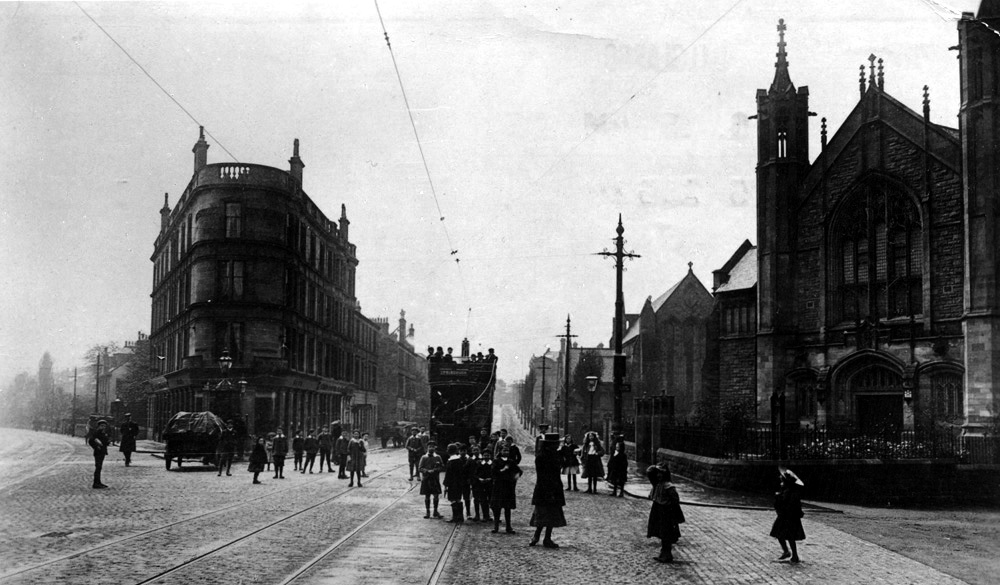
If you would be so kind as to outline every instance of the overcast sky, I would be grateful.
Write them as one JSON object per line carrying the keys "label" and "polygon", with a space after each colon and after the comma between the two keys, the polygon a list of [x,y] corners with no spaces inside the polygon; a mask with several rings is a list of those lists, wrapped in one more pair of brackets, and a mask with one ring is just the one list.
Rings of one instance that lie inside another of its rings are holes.
{"label": "overcast sky", "polygon": [[[884,59],[886,91],[919,112],[923,85],[930,85],[932,121],[957,128],[958,102],[955,11],[976,10],[977,0],[800,1],[729,0],[625,2],[423,2],[380,0],[380,7],[438,196],[432,195],[374,3],[29,3],[0,3],[0,125],[0,277],[0,384],[21,371],[35,372],[43,352],[50,351],[57,369],[81,365],[86,347],[111,340],[121,343],[150,328],[151,257],[165,191],[174,204],[191,177],[198,121],[212,134],[209,163],[237,160],[287,169],[294,138],[300,139],[305,191],[334,220],[345,203],[359,260],[356,292],[364,315],[396,321],[402,308],[417,331],[417,347],[458,345],[468,335],[476,351],[496,347],[502,379],[522,378],[529,357],[557,347],[569,313],[580,344],[608,343],[614,310],[614,262],[591,254],[611,247],[618,215],[623,214],[627,247],[643,257],[628,264],[624,279],[626,311],[636,313],[647,296],[657,297],[686,274],[689,262],[709,290],[713,274],[745,238],[756,243],[755,208],[755,92],[773,80],[778,18],[784,18],[791,79],[810,88],[812,158],[819,149],[819,117],[827,117],[831,135],[858,101],[858,66],[872,53]],[[84,9],[192,115],[178,107],[85,15]]]}

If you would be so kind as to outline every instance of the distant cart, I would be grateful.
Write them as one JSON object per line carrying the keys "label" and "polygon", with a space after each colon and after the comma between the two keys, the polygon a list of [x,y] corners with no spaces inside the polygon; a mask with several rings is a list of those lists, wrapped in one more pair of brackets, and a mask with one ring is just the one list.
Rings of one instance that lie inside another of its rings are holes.
{"label": "distant cart", "polygon": [[165,456],[165,465],[167,470],[171,469],[172,461],[176,460],[178,468],[182,466],[182,459],[199,460],[206,465],[214,465],[216,461],[216,452],[223,431],[226,427],[224,421],[219,417],[211,412],[180,412],[173,416],[167,423],[163,434],[163,438],[166,445]]}

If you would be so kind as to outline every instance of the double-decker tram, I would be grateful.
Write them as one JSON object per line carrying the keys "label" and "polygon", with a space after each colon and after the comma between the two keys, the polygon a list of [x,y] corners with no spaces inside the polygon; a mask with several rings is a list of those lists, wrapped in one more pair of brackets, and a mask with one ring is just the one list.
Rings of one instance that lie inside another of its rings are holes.
{"label": "double-decker tram", "polygon": [[470,436],[479,437],[481,428],[490,431],[492,423],[494,393],[495,389],[497,357],[491,347],[486,354],[470,354],[469,342],[466,338],[462,343],[462,350],[460,356],[453,356],[449,347],[447,353],[440,348],[428,348],[428,377],[431,395],[431,434],[438,441],[439,449],[452,442],[467,442]]}

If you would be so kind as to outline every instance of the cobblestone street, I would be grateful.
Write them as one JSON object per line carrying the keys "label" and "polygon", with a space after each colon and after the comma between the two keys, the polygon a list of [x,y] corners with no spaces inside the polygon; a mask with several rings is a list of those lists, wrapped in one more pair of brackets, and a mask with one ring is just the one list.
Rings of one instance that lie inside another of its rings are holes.
{"label": "cobblestone street", "polygon": [[365,488],[350,488],[333,473],[300,474],[289,471],[282,482],[262,473],[263,485],[253,486],[242,462],[230,478],[193,464],[168,472],[159,458],[139,453],[127,469],[118,450],[113,450],[104,464],[108,490],[90,490],[93,461],[82,439],[0,428],[0,464],[12,472],[0,486],[0,583],[21,583],[361,583],[623,583],[962,583],[957,579],[824,524],[823,514],[807,512],[804,524],[808,539],[800,546],[801,566],[778,563],[779,545],[767,535],[773,516],[771,511],[688,505],[674,566],[653,562],[659,543],[644,538],[648,502],[634,497],[612,498],[602,483],[601,494],[567,493],[566,517],[570,525],[554,532],[559,550],[527,547],[532,529],[527,525],[534,474],[531,453],[525,455],[514,524],[517,534],[492,534],[488,524],[469,523],[459,526],[423,518],[423,501],[408,478],[402,450],[372,451]]}

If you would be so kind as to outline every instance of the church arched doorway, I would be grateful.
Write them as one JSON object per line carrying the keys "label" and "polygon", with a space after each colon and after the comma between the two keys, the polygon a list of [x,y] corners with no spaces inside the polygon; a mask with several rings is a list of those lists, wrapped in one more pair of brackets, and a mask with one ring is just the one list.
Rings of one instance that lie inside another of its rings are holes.
{"label": "church arched doorway", "polygon": [[867,435],[890,436],[897,435],[903,428],[904,417],[902,376],[892,368],[878,363],[867,363],[840,379],[838,385],[838,401],[840,409],[848,411],[841,413],[854,423],[860,432]]}

